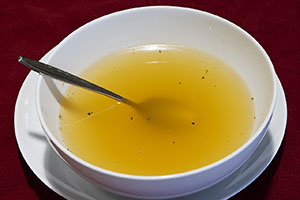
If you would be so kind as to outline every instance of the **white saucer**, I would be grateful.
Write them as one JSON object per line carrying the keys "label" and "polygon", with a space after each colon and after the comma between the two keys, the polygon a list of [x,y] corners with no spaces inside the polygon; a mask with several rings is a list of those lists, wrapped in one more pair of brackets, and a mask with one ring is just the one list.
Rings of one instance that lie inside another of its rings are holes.
{"label": "white saucer", "polygon": [[[36,81],[38,77],[38,73],[30,72],[23,84],[18,97],[15,108],[15,133],[19,148],[25,160],[31,169],[44,184],[57,193],[67,199],[78,199],[82,200],[89,199],[114,200],[130,200],[128,198],[115,195],[102,190],[95,185],[86,180],[74,172],[52,149],[49,145],[45,137],[37,116],[35,105],[35,95]],[[262,173],[272,160],[276,154],[281,144],[285,131],[287,119],[287,110],[285,97],[283,89],[278,78],[278,90],[277,103],[269,129],[257,149],[245,164],[240,167],[237,171],[221,182],[202,191],[192,195],[175,199],[178,200],[211,199],[225,199],[234,195],[243,189],[251,183]],[[45,61],[51,52],[50,52],[40,60]]]}

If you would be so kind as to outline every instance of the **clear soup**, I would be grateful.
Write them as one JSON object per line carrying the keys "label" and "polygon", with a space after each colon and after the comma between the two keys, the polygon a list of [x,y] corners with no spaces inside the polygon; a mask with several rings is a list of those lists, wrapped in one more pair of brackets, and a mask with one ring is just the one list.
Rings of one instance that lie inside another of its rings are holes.
{"label": "clear soup", "polygon": [[121,173],[146,176],[174,174],[199,168],[212,163],[228,155],[237,149],[249,139],[255,118],[254,107],[254,102],[250,92],[242,78],[224,62],[213,56],[196,49],[181,46],[158,44],[160,45],[147,45],[132,47],[115,52],[101,59],[87,68],[81,75],[81,77],[123,96],[139,105],[138,107],[131,106],[101,95],[79,88],[70,85],[61,104],[61,111],[59,116],[61,133],[65,144],[68,150],[87,162],[105,169]]}

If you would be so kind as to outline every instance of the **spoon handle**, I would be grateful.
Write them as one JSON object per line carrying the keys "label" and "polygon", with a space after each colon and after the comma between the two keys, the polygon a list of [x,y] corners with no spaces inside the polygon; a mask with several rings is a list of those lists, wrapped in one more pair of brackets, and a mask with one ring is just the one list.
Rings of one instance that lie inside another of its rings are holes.
{"label": "spoon handle", "polygon": [[35,71],[49,76],[58,80],[72,84],[99,93],[122,102],[126,99],[121,96],[101,87],[96,85],[81,78],[72,74],[44,63],[34,60],[21,56],[20,56],[18,60],[21,64]]}

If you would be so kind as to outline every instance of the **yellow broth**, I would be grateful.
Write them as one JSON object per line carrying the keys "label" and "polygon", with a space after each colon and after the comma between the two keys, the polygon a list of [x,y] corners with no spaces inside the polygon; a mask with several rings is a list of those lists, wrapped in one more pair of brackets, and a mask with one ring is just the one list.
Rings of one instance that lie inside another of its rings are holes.
{"label": "yellow broth", "polygon": [[87,68],[81,75],[88,80],[125,97],[136,103],[137,107],[118,102],[105,96],[79,88],[70,86],[61,104],[61,111],[59,116],[61,132],[66,146],[70,151],[85,161],[102,168],[117,172],[136,175],[165,175],[183,172],[199,168],[212,163],[228,155],[237,149],[249,139],[255,118],[254,113],[254,103],[249,90],[240,76],[225,63],[213,56],[198,50],[180,46],[160,44],[162,45],[144,45],[121,50],[113,53],[101,59]]}

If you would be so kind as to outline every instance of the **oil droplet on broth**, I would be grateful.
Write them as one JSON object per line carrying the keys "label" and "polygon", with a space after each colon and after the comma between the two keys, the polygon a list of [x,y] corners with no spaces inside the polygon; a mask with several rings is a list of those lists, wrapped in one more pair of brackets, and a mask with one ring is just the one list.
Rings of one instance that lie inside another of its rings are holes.
{"label": "oil droplet on broth", "polygon": [[139,46],[118,51],[103,58],[86,69],[81,76],[99,85],[125,97],[136,103],[139,108],[127,105],[98,94],[75,87],[69,87],[65,99],[61,102],[60,125],[63,138],[68,149],[84,160],[102,168],[122,173],[140,175],[162,175],[178,173],[202,167],[223,158],[241,146],[250,136],[254,120],[254,101],[246,85],[239,75],[223,62],[213,56],[195,49],[179,46],[159,44]]}

